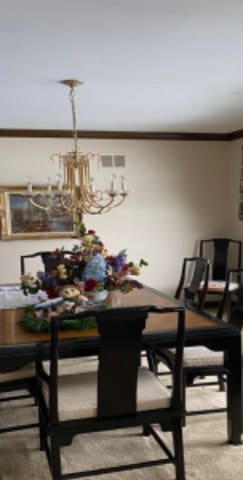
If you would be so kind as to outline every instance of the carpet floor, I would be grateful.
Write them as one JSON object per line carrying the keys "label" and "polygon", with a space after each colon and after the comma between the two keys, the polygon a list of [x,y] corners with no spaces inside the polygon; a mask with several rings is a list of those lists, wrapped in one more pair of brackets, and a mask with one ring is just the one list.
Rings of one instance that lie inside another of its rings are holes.
{"label": "carpet floor", "polygon": [[[187,426],[183,429],[184,437],[186,476],[186,480],[243,480],[243,445],[233,447],[226,442],[226,418],[224,413],[215,414],[187,417]],[[85,435],[76,437],[72,446],[63,448],[63,457],[62,461],[64,473],[71,470],[94,468],[128,462],[132,462],[160,458],[161,452],[152,437],[142,437],[139,430],[127,430]],[[38,433],[35,429],[0,435],[0,480],[50,480],[51,478],[45,454],[38,449]],[[105,480],[171,480],[175,478],[173,465],[163,465],[156,467],[102,475],[98,477],[87,477],[92,480],[96,479]],[[224,406],[225,398],[225,393],[218,391],[216,386],[187,388],[187,409],[193,409],[207,406]],[[0,405],[0,425],[28,421],[36,421],[36,409],[26,402],[25,406],[17,407],[6,403]]]}

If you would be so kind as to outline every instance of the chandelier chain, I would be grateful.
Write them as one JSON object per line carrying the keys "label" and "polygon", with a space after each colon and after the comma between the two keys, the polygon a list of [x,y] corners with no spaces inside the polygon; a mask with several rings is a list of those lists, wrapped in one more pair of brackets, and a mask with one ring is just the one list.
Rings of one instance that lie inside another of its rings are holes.
{"label": "chandelier chain", "polygon": [[70,91],[69,96],[71,104],[72,115],[73,131],[74,147],[74,151],[77,152],[78,150],[78,137],[77,126],[77,122],[75,106],[75,93],[73,85],[71,88],[70,86]]}

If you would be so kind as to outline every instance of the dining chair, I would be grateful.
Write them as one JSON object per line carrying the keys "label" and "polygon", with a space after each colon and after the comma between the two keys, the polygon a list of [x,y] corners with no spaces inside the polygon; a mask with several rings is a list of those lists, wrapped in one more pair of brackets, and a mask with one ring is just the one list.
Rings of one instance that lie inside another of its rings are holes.
{"label": "dining chair", "polygon": [[[228,373],[227,364],[223,351],[216,352],[204,346],[194,346],[192,347],[185,347],[184,352],[183,366],[184,386],[184,396],[186,387],[198,386],[219,385],[219,390],[224,391]],[[238,327],[243,325],[243,288],[236,290],[233,295],[230,286],[235,277],[239,279],[243,273],[243,268],[237,268],[227,270],[225,286],[220,304],[216,316],[221,320],[226,318],[226,320]],[[167,366],[171,372],[174,370],[175,360],[175,353],[174,349],[157,349],[155,353],[154,362],[154,367],[158,375],[158,364],[161,362]],[[199,410],[186,411],[186,415],[204,414],[211,413],[222,412],[226,410],[225,408],[217,408],[207,408]],[[217,381],[199,382],[194,383],[196,378],[209,377],[217,377]],[[185,306],[190,307],[187,301]]]}
{"label": "dining chair", "polygon": [[[40,258],[43,264],[46,273],[51,273],[56,267],[56,266],[65,261],[65,257],[69,257],[73,255],[73,251],[65,250],[56,250],[52,251],[42,251],[36,252],[31,254],[21,255],[20,259],[20,263],[21,275],[24,275],[26,272],[26,262],[34,258]],[[62,375],[74,373],[78,371],[83,371],[84,368],[93,369],[94,362],[93,361],[93,355],[96,354],[96,351],[91,351],[90,354],[89,362],[85,363],[83,359],[79,358],[72,358],[62,359],[60,363],[60,368]],[[45,363],[45,368],[48,373],[50,368],[48,359]],[[56,296],[56,293],[53,294]]]}
{"label": "dining chair", "polygon": [[[228,269],[226,276],[225,288],[224,289],[218,311],[218,318],[222,319],[224,317],[231,322],[232,320],[232,313],[234,310],[234,306],[237,302],[238,306],[240,304],[241,294],[243,286],[243,267],[239,268],[232,268]],[[231,289],[231,284],[237,284],[238,288]]]}
{"label": "dining chair", "polygon": [[[209,273],[209,261],[201,257],[184,257],[182,264],[178,286],[177,286],[174,297],[177,300],[182,300],[185,305],[192,305],[202,309],[207,292],[207,285]],[[160,375],[164,375],[158,371],[159,357],[155,353],[153,348],[148,347],[145,352],[150,369]],[[204,285],[202,289],[201,287],[202,281]]]}
{"label": "dining chair", "polygon": [[179,282],[175,294],[175,298],[180,299],[183,293],[184,302],[187,304],[197,305],[199,309],[203,308],[204,303],[207,292],[207,288],[209,275],[209,270],[210,264],[208,260],[202,257],[184,257]]}
{"label": "dining chair", "polygon": [[[37,402],[37,380],[35,370],[35,363],[30,363],[25,366],[16,370],[14,368],[12,372],[0,373],[0,402],[21,401],[21,403],[24,399],[32,397],[35,403]],[[21,256],[20,261],[21,275],[26,274],[26,260],[31,258],[40,257],[44,266],[46,272],[49,272],[54,269],[57,264],[68,255],[72,255],[72,251],[61,250],[60,252],[42,251],[31,254]],[[38,422],[34,423],[31,423],[0,428],[0,433],[4,433],[12,431],[35,427],[38,426]],[[63,361],[62,370],[65,373],[74,371],[82,366],[73,360]]]}
{"label": "dining chair", "polygon": [[[225,284],[227,273],[230,268],[241,268],[242,258],[242,243],[240,240],[236,240],[229,238],[211,238],[209,239],[204,239],[199,241],[199,255],[208,258],[211,264],[211,270],[207,288],[207,294],[213,296],[214,294],[214,299],[208,303],[217,305],[218,307],[225,289]],[[230,292],[236,291],[239,287],[239,278],[234,281],[231,281],[228,287]]]}
{"label": "dining chair", "polygon": [[230,317],[230,323],[241,330],[242,330],[243,324],[243,287],[241,287],[237,292],[236,298],[234,300],[231,306]]}
{"label": "dining chair", "polygon": [[[184,335],[184,307],[178,306],[169,308],[145,306],[135,307],[88,311],[78,314],[53,317],[51,321],[51,353],[50,376],[43,370],[41,362],[37,366],[40,383],[39,401],[40,415],[40,445],[46,452],[53,480],[84,477],[158,465],[168,463],[175,464],[176,480],[185,480],[182,428],[184,421],[184,411],[182,389],[182,366]],[[141,427],[141,435],[152,435],[166,456],[157,460],[143,461],[135,463],[62,474],[61,465],[61,450],[63,446],[71,445],[74,435],[130,427]],[[70,320],[77,317],[82,318],[92,315],[96,318],[98,332],[100,337],[98,353],[98,371],[79,373],[75,375],[59,376],[59,326],[63,319]],[[148,367],[140,367],[140,353],[142,346],[142,334],[149,312],[159,315],[170,314],[177,317],[176,363],[172,389],[167,389]],[[172,433],[174,448],[168,447],[162,437],[162,428]],[[153,428],[155,424],[159,425],[157,429]]]}
{"label": "dining chair", "polygon": [[[29,398],[33,398],[34,403],[37,404],[37,381],[35,365],[32,361],[32,363],[25,362],[22,367],[18,368],[13,365],[13,371],[0,373],[0,402],[18,402],[16,407],[17,409],[19,404],[23,405],[23,400]],[[25,260],[28,258],[40,257],[46,269],[47,269],[49,265],[47,265],[48,255],[53,252],[38,252],[28,255],[22,255],[20,258],[20,262],[21,276],[26,272],[25,267]],[[16,425],[9,427],[0,427],[0,433],[5,433],[13,431],[31,428],[38,426],[38,422],[34,423],[31,423]]]}
{"label": "dining chair", "polygon": [[[18,405],[23,405],[23,400],[28,398],[32,398],[34,404],[37,404],[37,379],[34,364],[30,363],[16,370],[16,368],[12,371],[4,373],[0,373],[0,402],[17,402],[16,408],[18,408]],[[0,434],[14,431],[26,429],[33,428],[38,426],[38,419],[35,423],[31,422],[24,424],[14,425],[0,428]],[[0,413],[4,414],[2,409]]]}
{"label": "dining chair", "polygon": [[[32,399],[35,406],[38,402],[38,394],[37,381],[35,365],[34,363],[28,363],[28,364],[20,368],[0,374],[0,403],[9,404],[18,408],[26,404],[25,399]],[[60,371],[62,375],[73,374],[81,371],[86,372],[95,370],[97,364],[96,357],[94,356],[97,350],[89,350],[89,356],[80,358],[68,358],[60,360]],[[29,422],[22,424],[0,427],[0,434],[5,433],[38,427],[39,425],[37,411],[36,413],[36,422]],[[50,363],[47,359],[43,364],[46,372],[49,373],[50,369]],[[3,408],[0,412],[4,416],[4,412]]]}
{"label": "dining chair", "polygon": [[53,269],[55,269],[57,265],[61,263],[62,260],[64,260],[66,255],[69,256],[73,255],[73,252],[68,250],[58,250],[53,251],[41,251],[30,254],[21,255],[20,258],[20,268],[21,276],[25,274],[26,272],[26,261],[39,257],[42,262],[43,265],[46,273],[51,273]]}

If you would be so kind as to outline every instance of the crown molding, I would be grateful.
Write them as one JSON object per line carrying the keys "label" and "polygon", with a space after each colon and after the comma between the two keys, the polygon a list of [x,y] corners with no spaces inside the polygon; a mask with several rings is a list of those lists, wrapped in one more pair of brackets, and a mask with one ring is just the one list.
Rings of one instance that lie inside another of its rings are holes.
{"label": "crown molding", "polygon": [[230,141],[235,140],[242,138],[243,138],[243,130],[236,130],[238,131],[234,131],[229,134],[229,139]]}
{"label": "crown molding", "polygon": [[[185,141],[231,141],[239,138],[243,138],[243,130],[239,130],[231,133],[211,133],[189,132],[184,133],[182,132],[156,132],[122,131],[106,131],[78,130],[78,138],[109,139],[145,140],[162,140]],[[69,130],[23,129],[0,129],[0,137],[25,138],[69,138],[73,136],[73,132]]]}

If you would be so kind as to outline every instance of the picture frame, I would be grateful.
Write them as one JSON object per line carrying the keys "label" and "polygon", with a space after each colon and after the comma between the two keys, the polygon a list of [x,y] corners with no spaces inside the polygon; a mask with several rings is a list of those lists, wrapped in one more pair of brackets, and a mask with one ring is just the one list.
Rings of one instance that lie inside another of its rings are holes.
{"label": "picture frame", "polygon": [[[73,214],[60,209],[60,213],[51,208],[48,210],[34,206],[31,202],[31,197],[27,190],[27,186],[18,185],[16,186],[0,186],[0,206],[1,228],[1,240],[15,240],[62,238],[69,238],[76,237],[76,222]],[[46,190],[44,186],[36,185],[33,188],[33,193],[37,202],[44,202],[43,192]],[[58,196],[54,189],[53,195],[58,202]]]}

